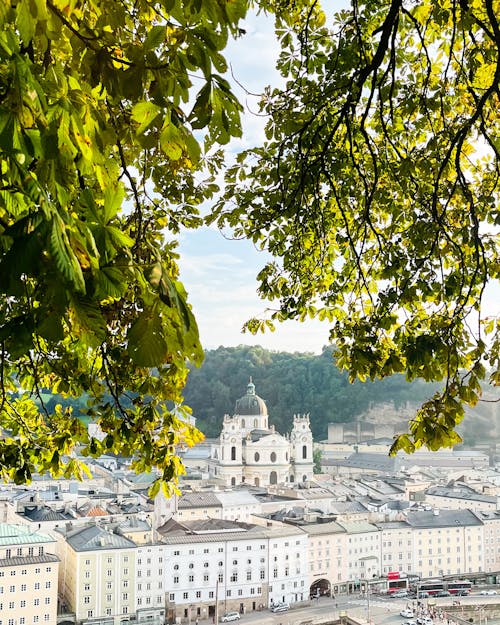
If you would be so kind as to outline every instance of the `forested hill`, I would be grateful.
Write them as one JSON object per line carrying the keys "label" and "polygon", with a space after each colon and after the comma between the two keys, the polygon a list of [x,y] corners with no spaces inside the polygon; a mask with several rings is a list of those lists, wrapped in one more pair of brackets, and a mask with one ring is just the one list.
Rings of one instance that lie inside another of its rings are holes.
{"label": "forested hill", "polygon": [[338,370],[332,359],[332,348],[324,348],[322,354],[276,352],[257,347],[239,346],[235,347],[220,347],[206,352],[202,368],[191,370],[185,390],[185,401],[192,408],[198,427],[209,437],[219,435],[224,414],[233,414],[236,400],[245,394],[250,375],[255,385],[257,394],[267,402],[269,421],[282,433],[290,430],[294,413],[310,413],[312,430],[315,440],[326,439],[329,422],[345,422],[365,411],[371,403],[393,402],[397,407],[408,402],[421,402],[432,394],[432,387],[420,382],[410,384],[400,375],[379,381],[349,384],[346,373]]}

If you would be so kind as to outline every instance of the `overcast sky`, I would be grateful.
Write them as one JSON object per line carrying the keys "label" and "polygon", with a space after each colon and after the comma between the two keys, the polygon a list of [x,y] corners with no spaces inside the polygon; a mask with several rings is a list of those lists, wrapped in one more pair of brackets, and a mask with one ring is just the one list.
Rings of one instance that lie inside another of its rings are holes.
{"label": "overcast sky", "polygon": [[[231,241],[226,239],[215,229],[205,228],[183,234],[180,243],[180,259],[181,279],[188,292],[190,302],[199,325],[203,348],[215,348],[221,345],[230,346],[242,344],[260,345],[271,350],[320,352],[323,345],[328,343],[328,324],[316,322],[292,323],[281,324],[274,333],[269,332],[255,336],[241,331],[244,322],[254,315],[260,316],[268,305],[258,297],[256,275],[265,262],[266,257],[247,241]],[[252,93],[261,93],[266,85],[279,85],[280,78],[275,69],[277,50],[274,38],[272,20],[262,16],[250,15],[244,26],[246,34],[230,45],[227,56],[232,66],[232,71],[237,81]],[[264,119],[252,113],[258,110],[257,99],[247,95],[235,85],[235,91],[247,110],[243,122],[243,137],[231,143],[231,151],[235,152],[262,143],[264,136]]]}

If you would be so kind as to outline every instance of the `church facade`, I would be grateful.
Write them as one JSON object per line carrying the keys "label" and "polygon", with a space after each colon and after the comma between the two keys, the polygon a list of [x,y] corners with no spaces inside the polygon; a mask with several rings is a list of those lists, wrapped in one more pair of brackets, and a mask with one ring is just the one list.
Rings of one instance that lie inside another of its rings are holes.
{"label": "church facade", "polygon": [[224,415],[222,430],[217,444],[213,447],[209,465],[210,476],[223,480],[228,487],[243,484],[265,487],[276,484],[290,484],[310,481],[313,475],[313,443],[309,415],[294,415],[292,431],[284,436],[275,431],[274,426],[269,427],[266,402],[256,394],[254,383],[250,379],[246,394],[236,402],[235,415]]}

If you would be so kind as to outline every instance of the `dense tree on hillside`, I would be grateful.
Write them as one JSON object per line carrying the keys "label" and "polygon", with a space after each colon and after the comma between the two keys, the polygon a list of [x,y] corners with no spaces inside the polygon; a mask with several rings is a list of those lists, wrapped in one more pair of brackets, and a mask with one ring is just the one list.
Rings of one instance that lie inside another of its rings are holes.
{"label": "dense tree on hillside", "polygon": [[331,338],[338,348],[337,362],[355,379],[373,379],[403,372],[407,378],[444,381],[444,388],[422,406],[408,432],[397,440],[392,449],[412,450],[426,443],[432,450],[461,440],[455,429],[464,415],[464,405],[477,403],[487,372],[494,385],[500,381],[500,323],[484,303],[488,284],[498,285],[500,273],[498,236],[500,173],[500,2],[496,0],[353,0],[349,8],[325,19],[307,7],[297,8],[290,28],[283,23],[277,31],[282,49],[278,64],[286,85],[280,89],[269,89],[262,100],[262,112],[269,116],[266,144],[240,154],[227,176],[227,191],[212,219],[271,252],[275,258],[259,274],[261,296],[275,302],[269,318],[249,320],[248,329],[257,331],[276,321],[314,317],[332,321]]}
{"label": "dense tree on hillside", "polygon": [[397,408],[409,402],[416,405],[431,396],[436,386],[416,382],[409,385],[402,375],[396,375],[381,381],[349,384],[347,373],[332,366],[333,348],[325,347],[320,355],[301,353],[273,352],[259,347],[239,346],[206,351],[203,366],[190,372],[185,389],[185,399],[197,420],[197,426],[209,437],[217,436],[220,432],[223,414],[234,414],[235,401],[245,393],[250,375],[256,386],[256,391],[266,402],[272,424],[281,432],[291,431],[294,414],[310,413],[312,430],[315,440],[326,439],[328,423],[349,421],[365,412],[372,403],[393,403]]}

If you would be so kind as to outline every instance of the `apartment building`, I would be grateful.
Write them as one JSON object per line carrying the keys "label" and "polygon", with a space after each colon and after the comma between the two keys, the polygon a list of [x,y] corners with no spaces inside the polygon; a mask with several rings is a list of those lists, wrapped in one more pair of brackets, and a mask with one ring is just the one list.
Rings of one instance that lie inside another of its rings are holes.
{"label": "apartment building", "polygon": [[391,521],[393,522],[376,523],[381,532],[381,574],[386,575],[391,572],[409,573],[414,571],[413,552],[414,554],[413,539],[413,531],[406,521]]}
{"label": "apartment building", "polygon": [[347,536],[345,548],[345,555],[348,565],[348,580],[359,580],[370,579],[381,574],[381,533],[379,529],[376,525],[364,521],[352,522],[343,521],[338,524],[345,529]]}
{"label": "apartment building", "polygon": [[483,542],[484,564],[484,570],[487,572],[496,572],[500,571],[500,512],[478,512],[477,515],[481,520],[483,524]]}
{"label": "apartment building", "polygon": [[216,604],[220,612],[233,610],[247,612],[260,609],[278,601],[298,602],[308,597],[307,554],[307,535],[302,530],[286,525],[271,528],[220,520],[195,521],[181,524],[171,520],[158,530],[165,548],[164,556],[167,591],[167,616],[172,619],[177,618],[191,620],[216,616]]}
{"label": "apartment building", "polygon": [[69,523],[67,527],[58,529],[58,550],[61,560],[59,580],[60,594],[67,610],[76,613],[76,623],[98,625],[119,625],[128,621],[136,609],[136,558],[137,546],[131,540],[96,524],[73,527]]}
{"label": "apartment building", "polygon": [[406,516],[406,520],[412,530],[413,538],[413,570],[422,578],[436,577],[442,575],[464,574],[484,571],[483,530],[483,523],[477,515],[468,510],[409,510]]}
{"label": "apartment building", "polygon": [[348,538],[346,531],[341,525],[335,522],[309,524],[303,527],[309,537],[309,552],[308,556],[309,578],[309,584],[312,594],[329,594],[332,590],[334,594],[347,591],[347,585],[349,565],[345,555]]}
{"label": "apartment building", "polygon": [[59,559],[55,554],[55,540],[48,535],[32,531],[21,525],[0,523],[0,625],[56,625]]}

